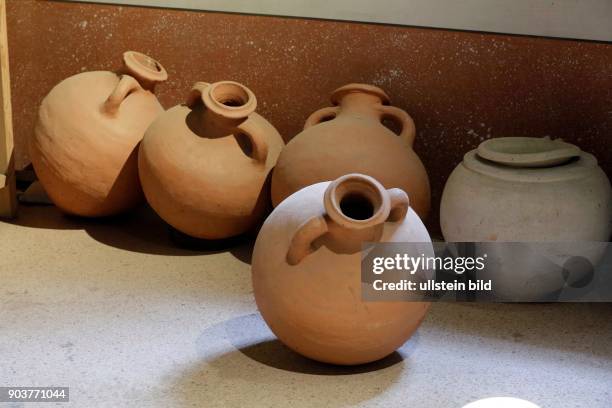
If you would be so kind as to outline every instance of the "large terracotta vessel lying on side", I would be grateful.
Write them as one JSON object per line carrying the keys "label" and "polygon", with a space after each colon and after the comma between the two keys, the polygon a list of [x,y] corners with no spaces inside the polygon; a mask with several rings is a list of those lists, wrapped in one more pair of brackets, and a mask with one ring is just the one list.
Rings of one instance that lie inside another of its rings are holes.
{"label": "large terracotta vessel lying on side", "polygon": [[349,174],[333,181],[314,184],[295,193],[279,204],[265,222],[257,238],[252,259],[252,275],[255,299],[262,316],[276,336],[291,349],[307,357],[324,362],[346,365],[359,364],[378,360],[390,354],[404,343],[419,326],[428,309],[429,303],[400,301],[364,302],[361,297],[361,251],[363,242],[411,242],[426,243],[429,252],[433,255],[430,238],[425,227],[417,215],[409,206],[408,196],[400,189],[387,190],[373,178],[358,174]]}
{"label": "large terracotta vessel lying on side", "polygon": [[[272,201],[275,206],[291,194],[306,186],[319,182],[332,180],[345,174],[355,172],[369,175],[377,179],[387,188],[401,188],[409,194],[412,207],[423,220],[427,216],[430,206],[430,188],[427,173],[421,161],[412,149],[415,136],[415,127],[412,119],[406,112],[396,107],[389,106],[389,98],[384,91],[375,86],[360,84],[349,84],[334,91],[331,98],[332,102],[335,106],[324,108],[312,114],[305,123],[304,130],[290,141],[280,156],[272,178]],[[381,123],[385,118],[394,121],[402,128],[399,137]]]}
{"label": "large terracotta vessel lying on side", "polygon": [[52,201],[63,211],[71,214],[91,217],[113,215],[129,209],[140,203],[143,198],[137,172],[137,146],[149,124],[164,110],[153,93],[156,84],[167,79],[167,72],[158,62],[143,54],[130,51],[123,54],[124,67],[117,73],[105,71],[84,72],[68,78],[56,85],[44,99],[40,107],[35,133],[29,144],[31,159],[38,177]]}
{"label": "large terracotta vessel lying on side", "polygon": [[[501,262],[489,265],[488,272],[494,280],[494,288],[497,294],[505,299],[536,300],[563,287],[566,282],[562,274],[563,264],[568,258],[568,254],[578,254],[596,265],[604,247],[590,244],[595,241],[608,241],[612,232],[612,193],[609,180],[598,165],[595,157],[573,145],[558,140],[512,137],[491,139],[482,143],[478,148],[467,153],[448,179],[441,201],[440,222],[445,240],[450,242],[481,241],[514,242],[540,242],[551,243],[544,246],[526,245],[524,251],[495,254]],[[523,255],[536,249],[544,249],[538,257]],[[498,248],[490,244],[489,250]]]}
{"label": "large terracotta vessel lying on side", "polygon": [[257,102],[254,94],[247,87],[235,82],[224,81],[211,84],[200,82],[196,83],[185,105],[178,105],[165,112],[150,126],[141,144],[139,156],[139,172],[146,198],[155,211],[167,222],[180,231],[193,237],[205,239],[219,239],[232,237],[245,232],[261,221],[269,206],[269,191],[268,174],[274,166],[284,143],[281,137],[272,125],[255,112]]}

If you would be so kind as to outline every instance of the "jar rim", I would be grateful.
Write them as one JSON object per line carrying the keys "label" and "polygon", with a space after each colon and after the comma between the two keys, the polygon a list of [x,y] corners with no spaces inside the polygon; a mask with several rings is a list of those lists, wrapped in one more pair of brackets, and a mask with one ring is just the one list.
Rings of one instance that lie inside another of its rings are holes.
{"label": "jar rim", "polygon": [[123,62],[129,73],[143,78],[146,80],[156,82],[162,82],[167,80],[168,74],[165,68],[158,61],[143,53],[135,51],[127,51],[123,53]]}
{"label": "jar rim", "polygon": [[[353,229],[361,229],[371,227],[383,223],[388,218],[390,211],[390,200],[387,192],[383,186],[374,178],[363,174],[352,173],[340,177],[330,183],[325,192],[324,197],[324,201],[327,215],[335,222],[342,227]],[[342,204],[343,200],[354,195],[358,196],[364,201],[368,203],[369,209],[367,217],[356,218],[346,211]]]}
{"label": "jar rim", "polygon": [[351,83],[338,88],[332,92],[331,99],[332,104],[336,106],[341,104],[342,99],[349,94],[356,93],[367,94],[372,95],[378,97],[383,105],[390,105],[390,99],[386,92],[382,89],[376,86],[367,84],[357,83]]}

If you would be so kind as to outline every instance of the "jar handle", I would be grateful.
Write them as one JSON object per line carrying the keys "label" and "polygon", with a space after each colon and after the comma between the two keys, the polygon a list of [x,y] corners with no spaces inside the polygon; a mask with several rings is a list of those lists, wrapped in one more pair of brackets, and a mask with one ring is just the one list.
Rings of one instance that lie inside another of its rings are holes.
{"label": "jar handle", "polygon": [[256,121],[248,118],[236,127],[237,132],[244,134],[249,138],[252,146],[252,155],[254,160],[265,164],[268,154],[268,145],[264,136],[266,133]]}
{"label": "jar handle", "polygon": [[391,222],[399,222],[404,220],[407,214],[409,207],[409,197],[405,191],[399,188],[394,188],[386,190],[388,194],[390,201],[390,212],[388,217],[386,221]]}
{"label": "jar handle", "polygon": [[414,142],[416,130],[414,122],[410,115],[402,109],[392,106],[380,106],[381,120],[385,119],[389,119],[395,122],[402,127],[399,135],[411,148]]}
{"label": "jar handle", "polygon": [[206,82],[199,81],[194,84],[187,97],[186,104],[190,108],[197,104],[197,103],[202,102],[202,95],[205,91],[211,84]]}
{"label": "jar handle", "polygon": [[103,111],[110,115],[116,115],[122,102],[127,98],[127,96],[133,92],[143,89],[137,80],[131,76],[127,75],[122,75],[121,78],[113,91],[103,104]]}
{"label": "jar handle", "polygon": [[306,121],[304,125],[304,129],[311,127],[325,121],[334,119],[337,115],[340,108],[336,106],[331,107],[326,107],[318,110],[311,114]]}
{"label": "jar handle", "polygon": [[297,265],[307,256],[316,250],[312,247],[312,243],[318,238],[327,233],[328,229],[327,222],[323,216],[314,216],[309,219],[299,226],[292,238],[289,247],[286,257],[286,260],[289,265]]}

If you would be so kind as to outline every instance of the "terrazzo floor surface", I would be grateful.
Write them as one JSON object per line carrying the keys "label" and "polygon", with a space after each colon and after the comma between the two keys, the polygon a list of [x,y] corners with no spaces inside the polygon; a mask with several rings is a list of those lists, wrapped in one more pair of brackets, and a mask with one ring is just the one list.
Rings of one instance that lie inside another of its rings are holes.
{"label": "terrazzo floor surface", "polygon": [[[0,223],[0,386],[69,386],[71,402],[62,406],[83,407],[333,407],[354,406],[458,408],[471,401],[494,396],[516,396],[546,407],[612,407],[612,304],[435,304],[417,334],[393,355],[379,363],[353,368],[339,368],[316,363],[290,352],[276,340],[258,314],[251,292],[248,242],[226,250],[209,251],[182,249],[171,243],[166,227],[147,210],[123,218],[95,222],[63,217],[52,207],[21,207],[18,220]],[[55,406],[51,404],[0,404],[11,407]]]}

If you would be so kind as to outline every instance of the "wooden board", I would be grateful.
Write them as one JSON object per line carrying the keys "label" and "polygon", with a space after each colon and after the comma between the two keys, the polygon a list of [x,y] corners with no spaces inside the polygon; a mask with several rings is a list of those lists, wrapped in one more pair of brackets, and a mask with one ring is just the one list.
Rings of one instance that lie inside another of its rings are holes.
{"label": "wooden board", "polygon": [[0,109],[0,217],[13,217],[16,213],[16,196],[14,166],[14,154],[10,82],[6,15],[6,0],[0,0]]}

